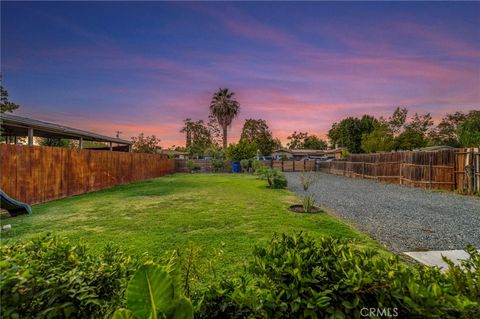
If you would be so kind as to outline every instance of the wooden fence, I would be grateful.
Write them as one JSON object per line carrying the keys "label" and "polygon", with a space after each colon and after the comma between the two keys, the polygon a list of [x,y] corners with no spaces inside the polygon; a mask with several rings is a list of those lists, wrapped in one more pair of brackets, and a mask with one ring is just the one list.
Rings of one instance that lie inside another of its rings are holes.
{"label": "wooden fence", "polygon": [[162,176],[175,171],[175,162],[162,155],[130,153],[106,151],[73,149],[53,147],[34,147],[4,144],[0,144],[0,188],[14,199],[32,204],[39,203],[98,190],[135,181]]}
{"label": "wooden fence", "polygon": [[273,168],[285,172],[296,172],[311,171],[316,170],[315,160],[272,160],[270,161],[261,161],[265,166]]}
{"label": "wooden fence", "polygon": [[480,155],[477,149],[450,149],[452,150],[399,152],[372,154],[355,154],[350,156],[345,160],[326,162],[321,162],[319,166],[320,171],[356,178],[367,178],[387,182],[432,189],[457,190],[463,193],[471,194],[480,190],[480,176],[478,172],[480,165]]}
{"label": "wooden fence", "polygon": [[[232,165],[230,161],[226,161],[225,164],[224,168],[222,169],[215,170],[211,164],[211,160],[201,159],[192,159],[191,161],[193,162],[200,167],[199,173],[200,172],[205,173],[209,173],[217,171],[218,172],[231,172],[232,170]],[[175,162],[175,171],[178,172],[189,172],[189,168],[187,166],[187,162],[190,160],[184,159],[176,159]]]}

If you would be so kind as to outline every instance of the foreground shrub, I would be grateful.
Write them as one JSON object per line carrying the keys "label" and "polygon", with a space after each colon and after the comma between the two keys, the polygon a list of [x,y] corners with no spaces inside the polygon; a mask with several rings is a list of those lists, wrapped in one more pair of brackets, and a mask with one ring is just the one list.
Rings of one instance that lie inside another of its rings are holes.
{"label": "foreground shrub", "polygon": [[114,314],[113,319],[152,319],[161,318],[184,319],[193,319],[193,308],[190,300],[181,295],[181,279],[177,276],[178,271],[151,262],[140,267],[133,276],[128,285],[126,296],[128,308],[122,308],[117,310]]}
{"label": "foreground shrub", "polygon": [[133,273],[136,267],[135,262],[112,245],[107,245],[103,252],[98,256],[87,254],[87,248],[83,243],[73,244],[48,235],[27,242],[10,245],[1,245],[1,251],[2,261],[0,262],[1,274],[0,286],[1,292],[1,318],[100,318],[110,314],[118,307],[122,305],[124,292],[129,278]]}
{"label": "foreground shrub", "polygon": [[478,318],[480,314],[480,305],[478,273],[480,265],[477,254],[473,253],[469,261],[463,265],[468,268],[465,273],[457,267],[452,268],[444,275],[438,268],[432,267],[407,265],[396,257],[385,257],[372,250],[355,248],[350,241],[331,238],[322,238],[317,242],[304,235],[275,237],[267,247],[254,249],[254,259],[248,275],[243,275],[238,279],[221,282],[207,290],[198,308],[198,316],[206,318],[245,317],[290,318],[361,318],[362,309],[377,309],[383,313],[387,312],[400,318]]}

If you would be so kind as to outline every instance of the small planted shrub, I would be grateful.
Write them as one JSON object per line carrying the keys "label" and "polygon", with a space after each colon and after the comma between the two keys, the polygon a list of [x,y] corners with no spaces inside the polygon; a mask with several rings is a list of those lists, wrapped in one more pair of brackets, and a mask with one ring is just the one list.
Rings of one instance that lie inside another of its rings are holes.
{"label": "small planted shrub", "polygon": [[211,161],[211,165],[214,171],[217,172],[222,171],[225,167],[226,164],[224,160],[222,159],[213,158]]}
{"label": "small planted shrub", "polygon": [[87,247],[81,243],[73,243],[51,236],[44,236],[27,242],[1,246],[1,253],[2,259],[0,263],[1,275],[0,285],[1,293],[1,318],[99,318],[111,315],[116,308],[122,305],[124,292],[129,278],[134,272],[136,268],[136,262],[121,252],[113,245],[107,245],[103,252],[98,255],[87,254]]}
{"label": "small planted shrub", "polygon": [[287,181],[284,174],[276,169],[266,168],[267,167],[260,169],[257,170],[257,174],[258,174],[260,178],[266,180],[269,188],[279,189],[282,188],[286,188],[287,186]]}
{"label": "small planted shrub", "polygon": [[312,195],[308,195],[303,197],[303,209],[305,213],[311,213],[315,207],[315,200]]}
{"label": "small planted shrub", "polygon": [[396,256],[384,257],[374,250],[357,248],[354,242],[330,237],[314,239],[301,233],[292,236],[288,235],[275,236],[266,247],[255,247],[254,252],[254,259],[246,273],[215,285],[205,292],[197,313],[200,318],[243,318],[248,317],[281,318],[362,318],[362,309],[378,309],[377,317],[386,317],[385,313],[401,318],[480,318],[479,273],[480,265],[479,254],[472,248],[467,249],[471,257],[462,264],[465,269],[453,265],[446,273],[442,273],[438,268],[406,264]]}
{"label": "small planted shrub", "polygon": [[190,300],[181,295],[181,278],[175,274],[175,271],[171,271],[166,267],[162,267],[151,262],[140,267],[135,273],[128,284],[126,295],[127,308],[118,309],[114,314],[113,319],[155,319],[159,318],[188,319],[193,318],[193,308]]}
{"label": "small planted shrub", "polygon": [[250,167],[250,161],[247,159],[243,159],[241,160],[240,161],[240,165],[242,169],[243,172],[248,172]]}
{"label": "small planted shrub", "polygon": [[191,160],[188,160],[186,164],[187,168],[188,168],[190,173],[192,173],[200,171],[200,165]]}
{"label": "small planted shrub", "polygon": [[303,190],[305,194],[303,198],[303,207],[304,213],[312,213],[315,208],[315,201],[314,196],[310,193],[309,192],[310,187],[314,185],[318,182],[319,178],[319,175],[312,171],[307,171],[309,172],[302,172],[300,175],[300,183],[302,186]]}

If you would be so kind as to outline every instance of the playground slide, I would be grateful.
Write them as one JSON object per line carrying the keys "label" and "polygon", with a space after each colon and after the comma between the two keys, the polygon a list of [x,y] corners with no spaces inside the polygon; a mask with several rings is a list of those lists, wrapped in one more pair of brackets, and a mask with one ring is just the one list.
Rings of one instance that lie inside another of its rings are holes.
{"label": "playground slide", "polygon": [[31,208],[28,204],[17,201],[8,196],[8,195],[1,190],[0,191],[0,197],[1,201],[0,204],[0,208],[8,211],[11,216],[13,217],[24,214],[29,214],[33,213]]}

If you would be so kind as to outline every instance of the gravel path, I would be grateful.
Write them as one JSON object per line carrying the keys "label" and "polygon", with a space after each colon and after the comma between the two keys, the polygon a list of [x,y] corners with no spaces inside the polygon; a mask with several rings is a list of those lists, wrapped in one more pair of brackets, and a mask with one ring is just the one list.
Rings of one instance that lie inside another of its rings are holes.
{"label": "gravel path", "polygon": [[[480,249],[480,199],[443,192],[435,192],[398,185],[385,184],[374,181],[350,178],[321,173],[316,173],[320,175],[319,182],[309,190],[315,197],[318,205],[333,210],[335,214],[349,221],[358,228],[368,233],[374,238],[394,251],[400,252],[422,250],[439,250],[462,249],[469,243]],[[289,189],[301,196],[303,192],[299,180],[300,173],[286,173],[289,184]]]}

